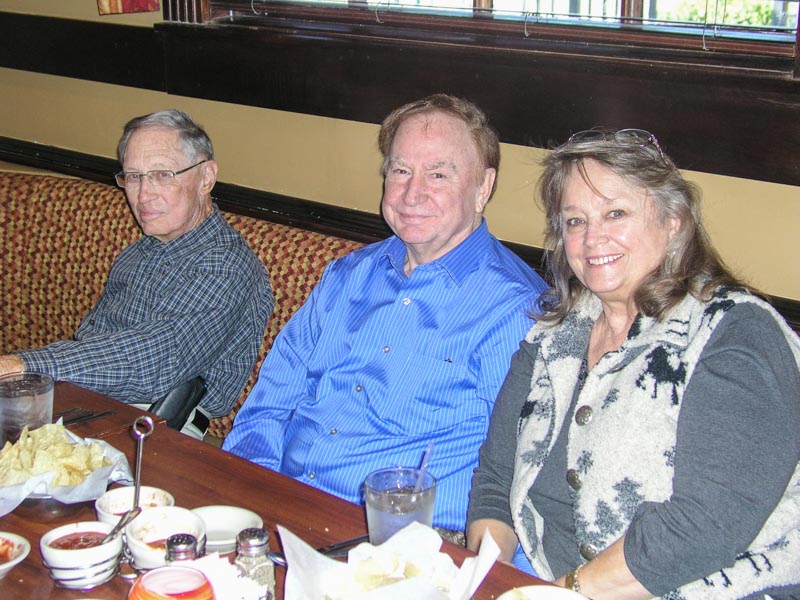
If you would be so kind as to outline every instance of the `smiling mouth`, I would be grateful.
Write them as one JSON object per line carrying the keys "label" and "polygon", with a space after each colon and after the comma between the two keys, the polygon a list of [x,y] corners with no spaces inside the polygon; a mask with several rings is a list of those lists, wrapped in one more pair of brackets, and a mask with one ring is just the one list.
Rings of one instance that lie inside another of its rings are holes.
{"label": "smiling mouth", "polygon": [[617,260],[623,256],[621,253],[616,255],[606,256],[598,258],[591,258],[587,259],[589,264],[595,266],[607,264],[613,262]]}

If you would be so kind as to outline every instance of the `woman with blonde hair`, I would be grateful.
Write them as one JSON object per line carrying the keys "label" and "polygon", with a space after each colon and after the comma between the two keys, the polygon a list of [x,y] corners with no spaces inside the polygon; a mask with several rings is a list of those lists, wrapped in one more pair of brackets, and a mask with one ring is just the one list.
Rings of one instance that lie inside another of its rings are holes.
{"label": "woman with blonde hair", "polygon": [[543,298],[537,320],[517,352],[498,398],[473,482],[468,519],[468,544],[474,550],[488,527],[508,561],[519,539],[536,573],[596,600],[661,598],[676,599],[798,598],[800,585],[800,340],[770,305],[729,272],[713,248],[701,223],[697,190],[685,180],[651,133],[638,130],[594,130],[576,135],[548,156],[538,190],[547,215],[547,259],[554,288]]}

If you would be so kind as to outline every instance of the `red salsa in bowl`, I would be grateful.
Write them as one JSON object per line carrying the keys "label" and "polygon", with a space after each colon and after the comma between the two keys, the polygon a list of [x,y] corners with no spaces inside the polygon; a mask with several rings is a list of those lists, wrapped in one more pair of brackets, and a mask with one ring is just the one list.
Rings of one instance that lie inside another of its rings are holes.
{"label": "red salsa in bowl", "polygon": [[73,550],[91,548],[100,545],[101,541],[105,538],[106,534],[98,532],[88,531],[79,531],[67,534],[56,539],[48,544],[51,547],[56,549]]}

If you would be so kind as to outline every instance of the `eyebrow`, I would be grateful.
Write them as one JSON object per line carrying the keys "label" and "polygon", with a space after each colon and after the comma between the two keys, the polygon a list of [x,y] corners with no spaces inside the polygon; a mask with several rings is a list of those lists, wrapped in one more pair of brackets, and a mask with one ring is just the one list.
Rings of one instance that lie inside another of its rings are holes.
{"label": "eyebrow", "polygon": [[[451,161],[446,160],[443,160],[432,163],[423,165],[424,170],[433,170],[443,168],[449,168],[457,172],[456,164]],[[399,164],[408,167],[409,163],[401,158],[397,157],[390,157],[387,162],[389,164]]]}
{"label": "eyebrow", "polygon": [[448,168],[457,171],[457,168],[454,162],[443,160],[429,165],[425,165],[425,169],[432,170],[444,168]]}

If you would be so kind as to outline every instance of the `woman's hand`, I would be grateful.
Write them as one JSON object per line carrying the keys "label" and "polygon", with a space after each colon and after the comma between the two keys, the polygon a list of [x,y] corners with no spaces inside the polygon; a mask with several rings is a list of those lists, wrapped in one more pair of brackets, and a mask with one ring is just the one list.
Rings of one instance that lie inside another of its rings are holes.
{"label": "woman's hand", "polygon": [[479,519],[474,521],[470,524],[466,533],[467,543],[467,548],[475,552],[479,550],[484,531],[488,530],[499,547],[500,551],[499,561],[511,564],[519,542],[514,530],[503,522],[492,519]]}
{"label": "woman's hand", "polygon": [[[646,600],[654,596],[637,581],[628,568],[624,555],[624,535],[580,569],[578,579],[581,594],[593,600]],[[565,587],[566,576],[562,576],[555,581],[556,585]]]}

